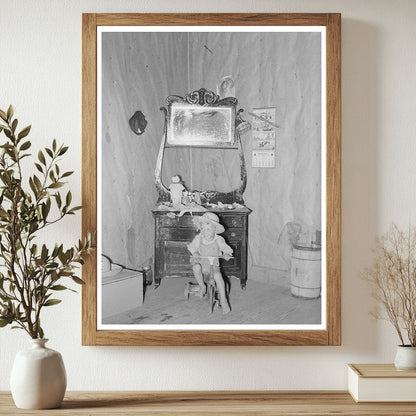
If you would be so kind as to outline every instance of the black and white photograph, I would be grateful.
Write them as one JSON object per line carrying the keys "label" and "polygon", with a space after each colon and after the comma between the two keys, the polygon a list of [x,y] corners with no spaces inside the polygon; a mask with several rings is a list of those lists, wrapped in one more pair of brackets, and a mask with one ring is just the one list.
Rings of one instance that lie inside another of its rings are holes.
{"label": "black and white photograph", "polygon": [[226,27],[128,27],[102,26],[97,33],[97,216],[98,241],[97,264],[97,329],[190,329],[194,330],[235,329],[320,330],[326,327],[326,35],[322,26]]}

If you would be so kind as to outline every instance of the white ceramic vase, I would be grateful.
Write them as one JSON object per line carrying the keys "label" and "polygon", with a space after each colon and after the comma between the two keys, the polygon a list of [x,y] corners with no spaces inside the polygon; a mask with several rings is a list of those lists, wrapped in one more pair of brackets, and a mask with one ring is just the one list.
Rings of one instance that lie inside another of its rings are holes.
{"label": "white ceramic vase", "polygon": [[66,373],[63,361],[60,353],[45,346],[47,339],[31,339],[31,348],[17,353],[12,369],[10,383],[11,391],[16,407],[24,409],[47,409],[59,407],[61,405],[66,389]]}
{"label": "white ceramic vase", "polygon": [[412,371],[416,370],[416,347],[406,346],[398,346],[396,356],[394,362],[396,369],[400,371]]}

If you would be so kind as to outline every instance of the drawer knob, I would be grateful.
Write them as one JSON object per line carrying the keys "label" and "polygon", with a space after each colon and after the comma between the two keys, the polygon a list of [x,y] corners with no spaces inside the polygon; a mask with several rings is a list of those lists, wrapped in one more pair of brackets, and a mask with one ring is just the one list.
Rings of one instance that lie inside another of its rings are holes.
{"label": "drawer knob", "polygon": [[236,235],[236,233],[235,232],[231,232],[230,236],[231,234],[231,237],[235,237]]}

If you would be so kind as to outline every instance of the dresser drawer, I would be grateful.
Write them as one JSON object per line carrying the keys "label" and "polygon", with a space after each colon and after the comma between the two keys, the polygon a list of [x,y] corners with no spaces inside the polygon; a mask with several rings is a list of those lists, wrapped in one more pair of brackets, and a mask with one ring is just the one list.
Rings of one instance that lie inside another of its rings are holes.
{"label": "dresser drawer", "polygon": [[[195,227],[194,222],[195,217],[203,214],[202,212],[200,213],[194,213],[193,215],[185,214],[182,216],[171,217],[166,215],[157,215],[157,224],[161,227],[174,227],[193,228]],[[243,227],[244,223],[244,215],[240,215],[225,213],[217,212],[215,213],[219,216],[220,222],[226,229],[232,227]]]}
{"label": "dresser drawer", "polygon": [[189,243],[192,241],[197,233],[197,230],[194,228],[164,227],[160,227],[157,231],[157,236],[160,242],[165,241],[186,241]]}
{"label": "dresser drawer", "polygon": [[[191,261],[191,254],[187,249],[187,242],[181,241],[165,241],[160,248],[160,270],[166,277],[171,276],[169,277],[185,275],[193,276]],[[239,244],[235,245],[231,243],[233,250],[233,257],[227,261],[223,259],[220,259],[220,263],[221,271],[228,277],[232,275],[238,276],[241,272],[241,249]]]}
{"label": "dresser drawer", "polygon": [[[197,230],[194,228],[178,228],[162,227],[157,231],[157,235],[160,241],[170,241],[168,240],[177,241],[188,241],[189,243],[193,240],[197,233]],[[244,233],[243,229],[239,228],[228,228],[222,235],[226,241],[241,241]]]}
{"label": "dresser drawer", "polygon": [[192,266],[190,262],[191,254],[187,249],[187,242],[181,241],[166,241],[163,245],[163,271],[167,273],[177,273],[189,271],[192,273]]}
{"label": "dresser drawer", "polygon": [[243,227],[244,223],[244,216],[242,215],[237,215],[235,214],[231,215],[227,213],[228,214],[223,214],[219,213],[220,223],[223,224],[226,229],[231,227],[235,228],[236,227]]}
{"label": "dresser drawer", "polygon": [[227,241],[241,241],[244,235],[244,232],[242,228],[226,228],[226,231],[222,234],[221,234],[226,240]]}
{"label": "dresser drawer", "polygon": [[177,217],[170,217],[166,215],[162,216],[158,215],[157,218],[157,223],[159,227],[176,227],[189,228],[193,228],[195,227],[193,222],[194,218],[195,217],[188,214],[186,214],[180,217],[176,216]]}

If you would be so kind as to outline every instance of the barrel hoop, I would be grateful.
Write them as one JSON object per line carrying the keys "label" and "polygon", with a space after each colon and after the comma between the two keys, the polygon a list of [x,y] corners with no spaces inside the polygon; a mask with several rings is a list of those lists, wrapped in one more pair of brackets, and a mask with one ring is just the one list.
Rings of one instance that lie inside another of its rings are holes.
{"label": "barrel hoop", "polygon": [[293,256],[292,255],[292,259],[295,259],[305,261],[321,261],[321,258],[317,259],[309,259],[301,258]]}
{"label": "barrel hoop", "polygon": [[316,287],[304,287],[295,285],[291,283],[291,286],[299,289],[308,289],[313,290],[322,288],[320,286]]}

